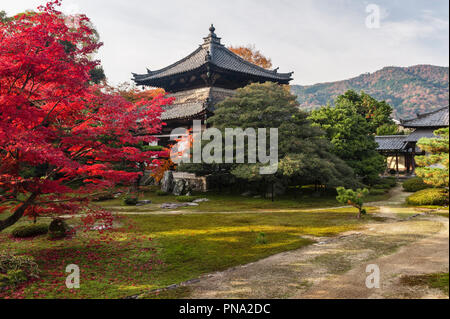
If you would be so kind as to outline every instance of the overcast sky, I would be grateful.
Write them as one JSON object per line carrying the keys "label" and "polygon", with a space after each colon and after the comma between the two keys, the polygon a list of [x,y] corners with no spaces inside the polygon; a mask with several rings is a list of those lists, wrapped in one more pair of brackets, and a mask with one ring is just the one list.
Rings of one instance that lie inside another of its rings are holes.
{"label": "overcast sky", "polygon": [[[272,59],[274,67],[280,66],[280,72],[295,71],[293,84],[310,84],[347,79],[366,72],[373,72],[385,66],[407,66],[419,64],[429,64],[448,66],[449,52],[449,0],[318,0],[192,0],[188,1],[176,0],[64,0],[62,10],[67,13],[84,13],[91,19],[99,32],[104,45],[99,51],[98,58],[102,61],[107,77],[112,84],[130,80],[131,72],[144,73],[147,67],[152,70],[164,67],[184,57],[196,49],[208,32],[209,24],[214,23],[217,34],[225,45],[254,45],[265,55]],[[4,10],[10,15],[29,9],[33,9],[44,2],[36,0],[0,0],[0,10]],[[367,28],[366,23],[367,16],[374,13],[365,11],[370,4],[379,5],[381,15],[379,28]]]}

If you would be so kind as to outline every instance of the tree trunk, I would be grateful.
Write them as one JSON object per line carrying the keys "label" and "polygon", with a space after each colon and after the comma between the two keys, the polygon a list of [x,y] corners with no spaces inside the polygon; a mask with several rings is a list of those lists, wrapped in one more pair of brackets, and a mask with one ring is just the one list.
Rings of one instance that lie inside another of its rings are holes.
{"label": "tree trunk", "polygon": [[271,190],[271,197],[273,203],[274,201],[274,184],[272,181]]}
{"label": "tree trunk", "polygon": [[362,206],[361,208],[359,207],[358,206],[359,213],[358,211],[357,219],[361,219],[362,215]]}
{"label": "tree trunk", "polygon": [[0,222],[0,231],[4,230],[5,229],[10,226],[14,225],[23,215],[23,214],[28,207],[33,203],[37,196],[38,195],[34,193],[30,195],[30,196],[26,201],[15,210],[13,214],[4,220]]}

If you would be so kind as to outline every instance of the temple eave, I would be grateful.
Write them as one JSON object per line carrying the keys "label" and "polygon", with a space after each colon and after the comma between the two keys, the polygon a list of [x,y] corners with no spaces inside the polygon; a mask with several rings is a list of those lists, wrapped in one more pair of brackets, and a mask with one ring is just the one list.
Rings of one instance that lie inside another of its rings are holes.
{"label": "temple eave", "polygon": [[[288,84],[292,79],[290,73],[280,73],[273,76],[266,76],[254,75],[215,67],[210,69],[210,76],[207,76],[207,72],[203,68],[187,72],[163,77],[145,78],[134,78],[135,83],[140,86],[160,87],[169,92],[175,92],[189,88],[195,89],[194,88],[206,86],[215,86],[233,89],[252,83],[276,82],[280,84]],[[224,80],[231,77],[234,78],[235,85],[227,85]]]}

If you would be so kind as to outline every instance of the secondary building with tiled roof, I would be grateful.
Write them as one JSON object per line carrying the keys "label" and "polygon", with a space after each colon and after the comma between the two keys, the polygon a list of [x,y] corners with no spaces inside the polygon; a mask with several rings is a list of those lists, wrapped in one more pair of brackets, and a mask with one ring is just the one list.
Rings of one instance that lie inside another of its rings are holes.
{"label": "secondary building with tiled roof", "polygon": [[398,172],[402,171],[408,174],[414,173],[415,167],[414,157],[417,155],[424,155],[423,151],[417,147],[417,142],[422,138],[430,138],[435,137],[434,132],[440,128],[444,128],[449,126],[449,107],[443,107],[424,113],[418,114],[413,118],[400,120],[400,125],[404,128],[414,130],[408,135],[376,136],[375,140],[378,144],[378,151],[386,156],[388,161],[388,166],[387,170]]}

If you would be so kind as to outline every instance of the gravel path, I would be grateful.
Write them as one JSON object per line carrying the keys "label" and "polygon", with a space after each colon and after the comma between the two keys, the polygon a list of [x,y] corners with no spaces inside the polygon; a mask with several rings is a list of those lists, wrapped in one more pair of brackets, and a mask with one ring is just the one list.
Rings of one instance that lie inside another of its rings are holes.
{"label": "gravel path", "polygon": [[[359,232],[349,232],[333,238],[314,238],[318,243],[301,249],[282,253],[248,264],[205,276],[187,285],[191,291],[191,298],[448,298],[439,290],[433,290],[426,287],[413,287],[405,286],[400,283],[401,276],[440,272],[449,272],[449,223],[448,218],[420,215],[413,218],[403,218],[398,215],[399,208],[408,194],[402,192],[400,188],[394,188],[391,199],[384,202],[371,203],[368,205],[380,207],[379,215],[388,218],[386,222],[372,222]],[[380,288],[367,289],[365,282],[367,276],[366,269],[368,264],[377,264],[380,269]]]}

